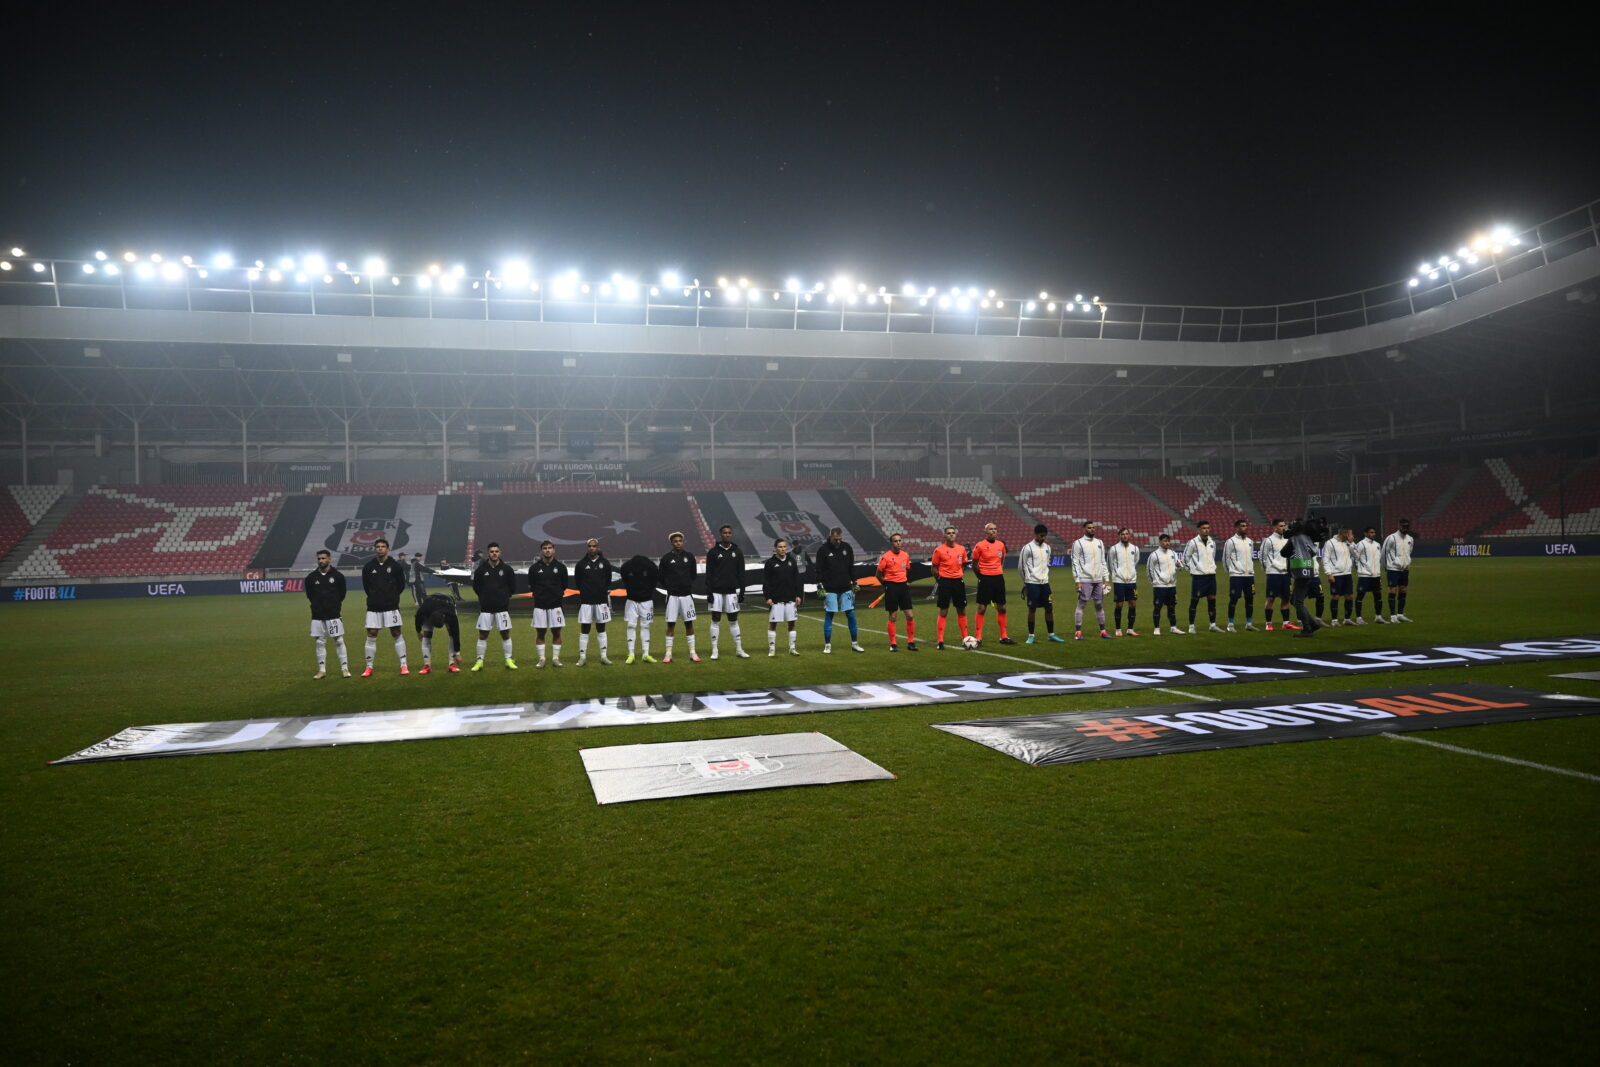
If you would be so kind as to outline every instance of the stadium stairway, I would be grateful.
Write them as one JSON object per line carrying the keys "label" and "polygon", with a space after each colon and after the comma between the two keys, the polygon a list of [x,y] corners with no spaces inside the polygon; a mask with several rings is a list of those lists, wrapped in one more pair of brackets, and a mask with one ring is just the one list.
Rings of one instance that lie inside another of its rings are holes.
{"label": "stadium stairway", "polygon": [[1176,510],[1147,489],[1137,481],[1129,480],[1127,484],[1162,512],[1170,517],[1174,522],[1164,529],[1176,539],[1187,541],[1191,535],[1192,521],[1182,513]]}
{"label": "stadium stairway", "polygon": [[1037,520],[1031,516],[1027,509],[1023,507],[1013,494],[1003,487],[999,479],[995,479],[992,484],[995,493],[1005,505],[1022,521],[1024,528],[1030,531]]}
{"label": "stadium stairway", "polygon": [[0,562],[0,577],[10,580],[21,563],[26,561],[72,510],[82,498],[82,493],[64,492],[39,519],[28,532]]}
{"label": "stadium stairway", "polygon": [[1223,482],[1223,488],[1243,509],[1251,527],[1250,536],[1259,540],[1270,530],[1267,520],[1248,492],[1242,480],[1234,479]]}
{"label": "stadium stairway", "polygon": [[1551,479],[1541,480],[1536,487],[1531,487],[1512,470],[1504,459],[1489,459],[1486,464],[1514,503],[1473,528],[1466,536],[1503,536],[1509,531],[1502,528],[1512,520],[1523,518],[1531,525],[1550,518],[1538,506],[1538,502],[1557,492],[1564,481],[1581,472],[1590,461],[1580,463]]}
{"label": "stadium stairway", "polygon": [[1475,478],[1478,472],[1476,468],[1467,467],[1462,469],[1450,484],[1419,519],[1419,523],[1437,519],[1455,499]]}

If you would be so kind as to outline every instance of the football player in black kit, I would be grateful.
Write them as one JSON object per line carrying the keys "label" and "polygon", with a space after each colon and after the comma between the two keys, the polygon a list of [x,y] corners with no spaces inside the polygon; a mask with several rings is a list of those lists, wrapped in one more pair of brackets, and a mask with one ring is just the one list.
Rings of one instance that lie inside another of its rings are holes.
{"label": "football player in black kit", "polygon": [[326,673],[326,638],[334,637],[343,678],[350,676],[341,612],[347,589],[346,581],[342,573],[331,566],[331,553],[325,549],[316,552],[317,566],[304,580],[304,591],[310,603],[311,615],[311,635],[315,640],[317,670],[313,677],[320,680]]}
{"label": "football player in black kit", "polygon": [[567,589],[568,573],[566,565],[556,558],[553,543],[547,539],[541,543],[540,557],[530,566],[527,576],[533,599],[532,625],[535,630],[537,657],[534,666],[541,669],[545,664],[546,630],[551,633],[551,664],[558,668],[562,666],[560,658],[564,620],[563,599]]}
{"label": "football player in black kit", "polygon": [[446,593],[434,593],[426,596],[419,605],[414,618],[414,625],[422,652],[423,664],[418,673],[422,675],[432,674],[431,659],[432,639],[436,630],[443,628],[447,630],[450,640],[450,657],[447,668],[450,673],[460,673],[460,633],[458,616],[453,598]]}
{"label": "football player in black kit", "polygon": [[609,665],[606,627],[611,617],[610,596],[612,565],[601,553],[599,540],[590,538],[586,546],[586,555],[575,565],[574,576],[579,594],[580,608],[580,649],[577,666],[585,666],[589,634],[592,626],[597,630],[601,665]]}
{"label": "football player in black kit", "polygon": [[365,668],[361,677],[373,676],[378,630],[387,626],[393,638],[395,650],[400,662],[400,675],[409,675],[407,656],[399,609],[399,597],[407,587],[406,568],[389,555],[389,542],[380,537],[374,544],[375,555],[362,568],[363,585],[366,596],[366,620]]}
{"label": "football player in black kit", "polygon": [[743,593],[745,574],[745,559],[741,549],[733,540],[733,531],[731,525],[723,525],[719,531],[719,540],[708,552],[706,559],[706,579],[711,619],[711,632],[710,659],[717,660],[719,656],[720,621],[723,614],[727,613],[729,632],[733,639],[735,655],[739,658],[749,658],[749,654],[743,650],[741,632],[738,619]]}
{"label": "football player in black kit", "polygon": [[634,664],[637,650],[642,652],[642,661],[648,663],[658,662],[649,654],[650,634],[659,575],[657,563],[640,553],[621,564],[620,571],[625,591],[625,626],[627,646],[626,664]]}
{"label": "football player in black kit", "polygon": [[471,670],[477,672],[483,668],[488,634],[491,629],[498,629],[501,636],[505,668],[513,670],[518,669],[513,657],[513,648],[509,602],[516,589],[517,577],[513,568],[501,558],[501,546],[496,541],[487,545],[488,557],[474,569],[472,583],[479,600],[479,612],[477,620],[478,637],[476,651],[476,660]]}
{"label": "football player in black kit", "polygon": [[680,531],[669,534],[670,549],[658,562],[659,579],[666,596],[666,618],[665,651],[662,662],[671,664],[674,641],[674,627],[678,618],[683,620],[691,662],[700,662],[695,647],[694,623],[695,611],[692,595],[692,589],[697,567],[696,557],[684,548],[684,536]]}

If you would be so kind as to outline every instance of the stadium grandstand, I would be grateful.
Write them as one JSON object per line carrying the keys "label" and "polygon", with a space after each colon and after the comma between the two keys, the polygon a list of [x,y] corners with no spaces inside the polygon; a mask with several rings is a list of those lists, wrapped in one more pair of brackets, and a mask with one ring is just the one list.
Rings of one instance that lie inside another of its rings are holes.
{"label": "stadium grandstand", "polygon": [[411,549],[469,559],[481,540],[510,534],[478,527],[482,513],[557,516],[564,541],[580,542],[585,498],[648,502],[707,546],[723,521],[754,542],[786,530],[841,524],[864,547],[900,531],[915,552],[931,551],[947,523],[974,539],[990,521],[1016,546],[1042,521],[1057,539],[1090,520],[1150,543],[1162,532],[1185,540],[1203,518],[1225,531],[1243,517],[1254,536],[1308,508],[1410,520],[1424,542],[1536,541],[1594,535],[1600,516],[1593,413],[1600,320],[1595,204],[1588,205],[1396,282],[1353,294],[1266,308],[1186,308],[1121,304],[1092,295],[1012,299],[987,291],[851,285],[572,284],[572,278],[520,284],[493,270],[422,290],[417,276],[352,268],[280,270],[101,253],[75,261],[12,256],[0,278],[0,407],[9,417],[0,452],[0,580],[18,584],[275,571],[303,563],[294,532],[329,518],[332,499],[430,532]]}

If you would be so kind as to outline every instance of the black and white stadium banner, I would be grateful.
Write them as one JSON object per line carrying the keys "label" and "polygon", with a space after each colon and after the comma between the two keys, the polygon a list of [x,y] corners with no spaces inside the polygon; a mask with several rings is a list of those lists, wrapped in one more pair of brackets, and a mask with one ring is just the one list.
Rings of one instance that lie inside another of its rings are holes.
{"label": "black and white stadium banner", "polygon": [[895,775],[829,737],[815,731],[680,742],[625,745],[581,750],[582,760],[597,801],[601,805],[662,798],[859,781],[895,779]]}
{"label": "black and white stadium banner", "polygon": [[714,535],[723,524],[733,526],[745,547],[753,546],[761,555],[768,554],[775,540],[782,536],[797,551],[811,552],[823,542],[832,526],[840,526],[847,541],[859,551],[880,552],[887,544],[882,534],[860,509],[848,493],[842,490],[797,490],[793,491],[730,492],[697,491],[694,495],[709,528]]}
{"label": "black and white stadium banner", "polygon": [[[1600,635],[1284,656],[1263,656],[1071,670],[1035,669],[1010,673],[974,674],[909,680],[791,686],[729,691],[603,697],[482,706],[451,706],[329,715],[134,726],[55,763],[65,763],[518,733],[603,726],[673,724],[685,721],[930,705],[1175,686],[1185,688],[1242,681],[1259,682],[1321,677],[1361,677],[1364,673],[1466,667],[1476,664],[1572,659],[1600,655]],[[472,693],[470,676],[442,675],[439,680],[455,679],[431,691],[461,696]],[[433,684],[417,678],[418,689]]]}
{"label": "black and white stadium banner", "polygon": [[316,552],[325,549],[331,551],[335,567],[358,570],[372,556],[377,539],[387,539],[391,553],[421,553],[431,567],[442,558],[458,564],[465,556],[471,511],[470,496],[426,495],[369,495],[365,496],[295,496],[286,500],[251,565],[258,568],[287,568],[295,573],[308,572],[316,566]]}
{"label": "black and white stadium banner", "polygon": [[1287,695],[1236,702],[1198,702],[929,724],[1036,766],[1339,738],[1600,713],[1600,698],[1547,693],[1486,684],[1465,683]]}

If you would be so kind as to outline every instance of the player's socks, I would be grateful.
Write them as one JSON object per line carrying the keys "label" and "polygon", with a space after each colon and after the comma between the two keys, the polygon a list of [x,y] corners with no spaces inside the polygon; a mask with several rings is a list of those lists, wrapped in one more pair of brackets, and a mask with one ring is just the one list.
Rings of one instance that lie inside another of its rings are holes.
{"label": "player's socks", "polygon": [[559,666],[562,646],[558,641],[551,648],[551,654],[554,665]]}
{"label": "player's socks", "polygon": [[1400,592],[1397,597],[1398,613],[1403,616],[1406,610],[1406,601],[1407,597],[1405,592]]}
{"label": "player's socks", "polygon": [[315,638],[315,653],[318,670],[319,673],[324,673],[326,669],[326,637],[319,636]]}
{"label": "player's socks", "polygon": [[1198,600],[1191,599],[1188,616],[1190,625],[1193,625],[1196,619],[1198,608]]}
{"label": "player's socks", "polygon": [[776,643],[776,632],[769,630],[768,635],[768,652],[769,656],[775,655]]}
{"label": "player's socks", "polygon": [[404,671],[407,667],[407,652],[405,642],[403,636],[396,636],[394,639],[394,647],[402,669]]}
{"label": "player's socks", "polygon": [[1035,631],[1035,622],[1034,618],[1030,616],[1028,619],[1026,624],[1027,628],[1027,632],[1030,636],[1030,640]]}
{"label": "player's socks", "polygon": [[894,647],[897,642],[897,622],[891,619],[887,623],[887,632],[889,639],[889,646]]}
{"label": "player's socks", "polygon": [[936,623],[936,643],[942,644],[944,640],[947,626],[947,616],[939,616]]}
{"label": "player's socks", "polygon": [[503,656],[506,661],[511,661],[514,659],[513,652],[513,641],[509,638],[502,638],[502,646]]}
{"label": "player's socks", "polygon": [[825,644],[830,642],[832,633],[833,625],[834,612],[825,610],[823,622],[823,635]]}
{"label": "player's socks", "polygon": [[647,627],[641,626],[640,631],[640,652],[642,657],[648,662],[653,662],[650,657],[650,633]]}
{"label": "player's socks", "polygon": [[377,644],[375,636],[369,636],[366,641],[365,646],[365,665],[369,670],[375,665],[375,657]]}
{"label": "player's socks", "polygon": [[969,629],[967,616],[963,613],[958,613],[957,620],[959,629],[964,640],[969,634]]}
{"label": "player's socks", "polygon": [[908,642],[915,642],[915,624],[914,619],[908,616],[906,623],[906,634]]}
{"label": "player's socks", "polygon": [[671,634],[667,634],[664,639],[665,658],[670,659],[672,654],[675,642],[675,636]]}
{"label": "player's socks", "polygon": [[480,638],[476,643],[476,660],[481,661],[485,659],[487,647],[487,638]]}
{"label": "player's socks", "polygon": [[1009,641],[1007,622],[1007,613],[1003,610],[997,611],[997,621],[1002,641]]}
{"label": "player's socks", "polygon": [[742,655],[743,651],[742,646],[742,638],[741,629],[736,617],[731,617],[729,623],[729,631],[734,643],[736,655]]}
{"label": "player's socks", "polygon": [[857,644],[859,635],[858,626],[858,621],[856,613],[853,609],[845,613],[848,628],[852,644]]}
{"label": "player's socks", "polygon": [[632,662],[636,651],[637,633],[637,627],[635,623],[627,627],[626,632],[626,643],[628,662]]}
{"label": "player's socks", "polygon": [[690,656],[692,661],[696,656],[696,635],[689,633],[686,637]]}
{"label": "player's socks", "polygon": [[791,653],[797,652],[797,631],[792,629],[788,631],[789,645],[789,649]]}
{"label": "player's socks", "polygon": [[711,633],[710,656],[714,660],[719,658],[719,649],[720,627],[717,623],[713,623]]}
{"label": "player's socks", "polygon": [[602,630],[597,634],[598,639],[599,653],[602,660],[606,660],[608,653],[608,635],[606,631]]}
{"label": "player's socks", "polygon": [[1387,603],[1390,617],[1397,613],[1396,601],[1397,599],[1396,593],[1390,592],[1387,595]]}
{"label": "player's socks", "polygon": [[981,642],[986,618],[986,614],[980,613],[976,616],[974,637]]}
{"label": "player's socks", "polygon": [[347,650],[344,639],[341,635],[336,640],[336,649],[342,672],[348,673],[349,663]]}
{"label": "player's socks", "polygon": [[1136,620],[1136,607],[1130,604],[1128,614],[1128,628],[1130,632],[1134,629]]}

